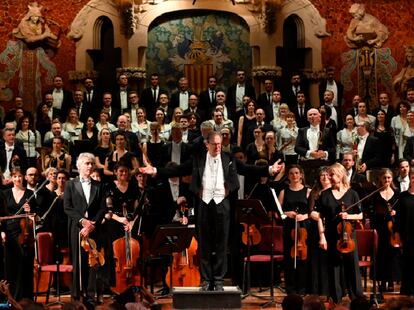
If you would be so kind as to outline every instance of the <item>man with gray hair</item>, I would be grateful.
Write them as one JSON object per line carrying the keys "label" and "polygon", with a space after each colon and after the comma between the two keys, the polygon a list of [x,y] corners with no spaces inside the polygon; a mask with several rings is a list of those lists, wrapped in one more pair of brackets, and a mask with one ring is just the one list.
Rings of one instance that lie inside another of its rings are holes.
{"label": "man with gray hair", "polygon": [[104,216],[106,207],[102,184],[92,179],[91,175],[94,170],[95,164],[95,156],[90,153],[81,153],[78,157],[76,165],[79,172],[79,178],[68,181],[65,188],[64,197],[64,210],[68,217],[70,247],[72,256],[73,270],[73,279],[71,295],[74,300],[80,300],[82,293],[86,294],[86,300],[83,302],[95,305],[95,293],[97,293],[97,299],[98,303],[103,301],[103,295],[102,265],[95,268],[89,267],[88,262],[88,254],[80,245],[81,241],[88,241],[92,239],[96,242],[98,252],[102,248],[99,231],[99,226]]}

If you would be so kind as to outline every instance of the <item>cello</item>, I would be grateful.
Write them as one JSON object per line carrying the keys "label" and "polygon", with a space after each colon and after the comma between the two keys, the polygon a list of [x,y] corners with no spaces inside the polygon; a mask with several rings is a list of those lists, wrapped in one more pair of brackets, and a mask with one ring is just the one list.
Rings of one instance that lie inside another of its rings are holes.
{"label": "cello", "polygon": [[[121,293],[131,286],[140,283],[141,279],[138,270],[137,264],[138,258],[140,254],[140,245],[138,241],[131,236],[131,230],[135,222],[138,217],[138,214],[133,220],[129,230],[125,230],[125,236],[116,240],[112,243],[113,247],[114,255],[116,278],[116,285],[110,288],[116,293]],[[123,205],[123,214],[126,219],[127,217],[127,213],[126,202]]]}
{"label": "cello", "polygon": [[[166,276],[167,282],[171,287],[178,286],[199,286],[201,279],[199,271],[199,265],[197,253],[198,245],[196,240],[193,236],[189,247],[180,253],[173,253],[172,270],[170,266]],[[188,207],[186,202],[183,202],[180,206],[180,212],[182,217],[188,211]],[[170,273],[172,272],[172,285],[171,282],[171,278]],[[188,227],[195,226],[193,225],[188,225]]]}

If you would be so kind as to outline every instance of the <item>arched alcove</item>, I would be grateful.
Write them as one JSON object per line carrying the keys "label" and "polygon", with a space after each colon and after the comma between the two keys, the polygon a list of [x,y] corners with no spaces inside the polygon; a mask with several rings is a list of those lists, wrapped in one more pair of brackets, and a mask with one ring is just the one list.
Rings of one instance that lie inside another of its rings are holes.
{"label": "arched alcove", "polygon": [[185,76],[189,79],[192,90],[198,92],[207,87],[208,76],[215,74],[220,85],[230,85],[235,71],[239,68],[245,68],[248,74],[251,69],[252,58],[250,44],[250,35],[249,28],[245,21],[237,15],[226,12],[210,10],[187,10],[185,11],[167,13],[155,19],[148,28],[148,40],[146,52],[146,72],[159,72],[162,85],[166,86],[171,90],[176,88],[176,82],[181,76]]}

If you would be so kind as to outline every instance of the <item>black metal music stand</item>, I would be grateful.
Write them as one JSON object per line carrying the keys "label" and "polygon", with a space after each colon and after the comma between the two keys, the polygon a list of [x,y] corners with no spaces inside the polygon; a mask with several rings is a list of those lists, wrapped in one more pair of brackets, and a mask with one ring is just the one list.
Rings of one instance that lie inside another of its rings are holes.
{"label": "black metal music stand", "polygon": [[[269,220],[266,209],[264,207],[261,201],[257,199],[246,199],[242,200],[237,200],[237,214],[238,222],[247,224],[248,237],[247,246],[247,252],[246,271],[246,275],[243,275],[243,294],[242,299],[243,299],[249,296],[253,296],[259,298],[264,298],[261,296],[257,296],[251,293],[250,261],[251,251],[251,243],[250,226],[254,224],[268,224]],[[247,287],[245,289],[245,282]]]}
{"label": "black metal music stand", "polygon": [[[150,254],[156,256],[163,255],[167,255],[171,256],[175,252],[181,252],[189,247],[191,243],[192,237],[194,236],[195,230],[193,227],[192,227],[173,224],[169,225],[163,225],[157,226],[155,231],[150,250]],[[170,259],[170,294],[166,295],[166,297],[170,297],[172,293],[173,287],[173,259]]]}

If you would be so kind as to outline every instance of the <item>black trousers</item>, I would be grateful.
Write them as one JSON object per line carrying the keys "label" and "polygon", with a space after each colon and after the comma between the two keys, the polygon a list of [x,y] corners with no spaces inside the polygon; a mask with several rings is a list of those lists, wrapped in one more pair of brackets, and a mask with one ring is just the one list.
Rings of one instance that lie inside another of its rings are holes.
{"label": "black trousers", "polygon": [[230,214],[230,207],[228,199],[225,199],[217,205],[213,199],[207,204],[201,200],[197,214],[198,239],[200,252],[200,271],[202,280],[214,283],[215,282],[223,282],[224,277],[227,270],[227,249],[229,232]]}

